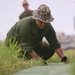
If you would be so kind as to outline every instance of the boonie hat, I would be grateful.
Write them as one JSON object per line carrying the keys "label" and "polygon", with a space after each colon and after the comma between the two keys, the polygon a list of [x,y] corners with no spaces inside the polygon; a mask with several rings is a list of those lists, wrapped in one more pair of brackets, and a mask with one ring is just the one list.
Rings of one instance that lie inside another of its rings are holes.
{"label": "boonie hat", "polygon": [[33,12],[33,16],[32,17],[33,19],[37,19],[46,23],[52,22],[54,19],[51,14],[51,12],[49,8],[49,7],[44,4],[43,4],[39,6],[38,9]]}

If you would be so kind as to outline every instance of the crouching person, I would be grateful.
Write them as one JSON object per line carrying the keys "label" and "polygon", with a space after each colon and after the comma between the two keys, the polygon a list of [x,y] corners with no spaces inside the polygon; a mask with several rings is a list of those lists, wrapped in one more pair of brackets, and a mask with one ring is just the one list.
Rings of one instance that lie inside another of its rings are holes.
{"label": "crouching person", "polygon": [[[67,57],[64,55],[60,44],[57,39],[55,31],[50,22],[52,22],[54,19],[51,14],[51,12],[48,6],[44,4],[41,5],[34,11],[32,16],[25,18],[19,21],[11,28],[7,34],[6,40],[5,40],[7,45],[9,44],[8,40],[11,38],[12,38],[11,41],[12,43],[15,38],[15,42],[19,42],[18,43],[22,49],[21,53],[24,54],[24,52],[26,52],[25,57],[30,58],[40,59],[41,58],[45,60],[46,60],[53,56],[55,52],[56,52],[62,61],[62,62],[66,62],[67,61]],[[47,39],[48,43],[42,41],[43,37],[45,37]]]}

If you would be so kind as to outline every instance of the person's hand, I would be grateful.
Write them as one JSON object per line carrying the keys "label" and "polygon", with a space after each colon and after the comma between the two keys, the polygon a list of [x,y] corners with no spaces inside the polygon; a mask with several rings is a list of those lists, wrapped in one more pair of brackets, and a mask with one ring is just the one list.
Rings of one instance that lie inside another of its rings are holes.
{"label": "person's hand", "polygon": [[61,62],[65,62],[65,64],[68,60],[68,59],[65,55],[61,60]]}
{"label": "person's hand", "polygon": [[44,65],[48,65],[49,64],[45,61],[43,61]]}
{"label": "person's hand", "polygon": [[48,64],[43,58],[43,63],[44,65],[48,65]]}

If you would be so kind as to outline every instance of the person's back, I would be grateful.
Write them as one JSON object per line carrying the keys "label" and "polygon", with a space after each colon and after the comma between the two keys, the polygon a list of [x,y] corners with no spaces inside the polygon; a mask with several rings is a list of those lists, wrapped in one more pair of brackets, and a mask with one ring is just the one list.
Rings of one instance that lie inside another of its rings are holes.
{"label": "person's back", "polygon": [[24,9],[24,10],[19,16],[19,18],[20,20],[26,17],[31,16],[32,16],[33,10],[30,10],[29,7],[29,2],[28,4],[27,0],[24,0],[22,4],[22,5]]}

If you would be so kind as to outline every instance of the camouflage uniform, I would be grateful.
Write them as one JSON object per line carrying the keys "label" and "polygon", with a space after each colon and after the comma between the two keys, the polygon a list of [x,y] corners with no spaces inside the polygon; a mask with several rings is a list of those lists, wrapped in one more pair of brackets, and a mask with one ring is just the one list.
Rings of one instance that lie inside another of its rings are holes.
{"label": "camouflage uniform", "polygon": [[[55,52],[56,49],[61,47],[60,46],[60,45],[57,39],[56,34],[51,24],[52,23],[48,23],[51,22],[53,18],[52,17],[51,15],[46,13],[45,11],[46,11],[45,9],[44,13],[47,14],[45,16],[49,15],[47,16],[50,16],[45,18],[44,16],[44,20],[42,17],[42,14],[39,19],[39,14],[37,13],[36,15],[34,12],[33,16],[28,17],[23,19],[19,21],[11,28],[7,34],[6,40],[6,44],[9,45],[9,44],[8,40],[12,37],[13,38],[10,40],[14,41],[12,40],[16,38],[16,40],[14,40],[19,42],[17,43],[19,43],[21,48],[22,48],[23,51],[33,51],[33,50],[41,57],[46,60],[52,56]],[[38,28],[36,24],[35,19],[37,19],[41,20],[45,22],[46,27],[43,29]],[[48,42],[49,43],[44,43],[43,47],[42,44],[42,40],[44,36],[47,40]],[[48,8],[47,6],[46,8]],[[49,11],[47,12],[49,13]],[[26,55],[27,57],[27,54]]]}
{"label": "camouflage uniform", "polygon": [[[28,12],[25,11],[20,14],[19,17],[20,20],[24,18],[25,17],[32,16],[33,10],[30,10],[28,7],[29,5],[28,1],[27,0],[23,0],[23,3],[22,4],[24,8],[26,11],[26,8],[28,8],[27,11]],[[24,6],[25,4],[26,6],[25,8]]]}
{"label": "camouflage uniform", "polygon": [[31,10],[27,11],[29,12],[25,12],[25,11],[20,14],[19,18],[20,20],[24,18],[25,17],[32,16],[33,11]]}

